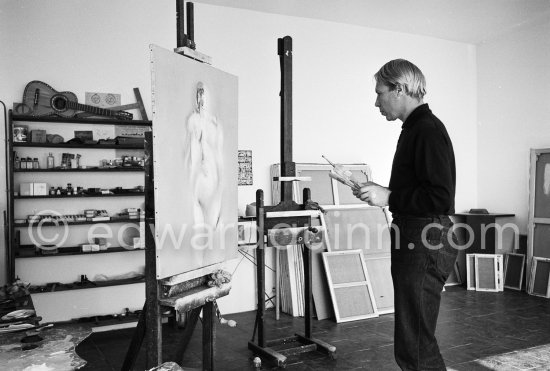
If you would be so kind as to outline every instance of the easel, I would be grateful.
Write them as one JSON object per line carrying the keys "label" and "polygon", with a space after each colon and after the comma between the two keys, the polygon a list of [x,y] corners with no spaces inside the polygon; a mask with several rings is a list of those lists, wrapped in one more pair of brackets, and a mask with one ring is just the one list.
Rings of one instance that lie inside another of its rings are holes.
{"label": "easel", "polygon": [[180,313],[189,312],[188,320],[179,340],[179,351],[174,360],[177,363],[181,363],[184,353],[192,335],[201,311],[203,315],[202,325],[203,329],[203,370],[214,370],[214,362],[215,328],[217,318],[216,313],[215,300],[228,294],[230,289],[228,284],[212,287],[206,285],[206,277],[201,277],[188,281],[183,282],[167,285],[163,282],[157,280],[156,271],[156,247],[154,234],[155,226],[154,185],[153,164],[153,144],[151,132],[145,132],[145,224],[145,262],[146,300],[121,370],[132,370],[144,338],[146,338],[146,367],[151,368],[159,365],[163,362],[162,351],[162,321],[161,308],[177,308]]}
{"label": "easel", "polygon": [[[146,300],[121,370],[132,370],[144,339],[146,339],[146,368],[156,367],[163,362],[162,349],[162,313],[161,308],[177,308],[178,312],[188,314],[188,320],[179,340],[178,351],[173,361],[180,364],[202,310],[203,315],[202,329],[203,370],[214,370],[215,333],[217,316],[215,300],[228,294],[230,289],[230,284],[222,284],[211,287],[207,284],[208,277],[204,276],[185,281],[183,277],[170,277],[170,282],[157,280],[156,263],[155,219],[154,178],[153,157],[153,132],[146,132],[144,145],[145,169],[145,260]],[[188,25],[191,29],[188,36],[183,33],[183,0],[177,0],[178,49],[182,47],[188,48],[195,45],[192,39],[193,15],[193,4],[188,2]]]}
{"label": "easel", "polygon": [[[312,337],[312,288],[311,251],[309,247],[314,240],[318,240],[320,231],[311,227],[311,216],[318,214],[309,206],[312,204],[309,189],[304,189],[302,205],[296,204],[292,199],[292,182],[308,179],[296,177],[296,167],[292,159],[292,39],[288,36],[278,40],[278,54],[280,58],[281,72],[281,176],[274,180],[281,180],[281,202],[277,205],[269,207],[264,205],[263,192],[260,188],[256,194],[256,205],[258,244],[256,252],[257,296],[257,310],[255,326],[252,340],[248,342],[248,348],[257,354],[277,363],[281,367],[286,367],[287,356],[318,350],[329,355],[332,359],[336,358],[336,347]],[[303,245],[304,273],[304,312],[305,332],[289,337],[267,341],[265,334],[264,322],[265,308],[264,291],[265,273],[265,244],[264,239],[267,235],[268,245],[277,248],[284,245],[299,244]],[[258,341],[254,342],[257,331]],[[298,345],[290,347],[291,342]]]}

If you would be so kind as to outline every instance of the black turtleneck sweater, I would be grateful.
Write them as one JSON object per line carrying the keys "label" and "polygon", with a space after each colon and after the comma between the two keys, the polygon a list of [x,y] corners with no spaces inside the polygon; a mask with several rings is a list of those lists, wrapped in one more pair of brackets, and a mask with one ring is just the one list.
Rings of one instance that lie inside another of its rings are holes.
{"label": "black turtleneck sweater", "polygon": [[392,191],[389,198],[389,210],[395,215],[419,216],[448,215],[454,213],[454,205],[456,178],[455,160],[452,143],[444,125],[432,112],[427,104],[422,104],[415,109],[403,123],[393,162],[389,188]]}

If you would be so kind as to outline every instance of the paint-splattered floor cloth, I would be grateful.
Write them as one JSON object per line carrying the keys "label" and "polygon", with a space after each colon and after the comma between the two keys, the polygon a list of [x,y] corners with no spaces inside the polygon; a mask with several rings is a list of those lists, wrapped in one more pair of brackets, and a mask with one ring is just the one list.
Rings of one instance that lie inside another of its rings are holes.
{"label": "paint-splattered floor cloth", "polygon": [[[87,363],[75,353],[75,349],[78,344],[91,334],[91,328],[83,326],[70,324],[72,325],[56,325],[52,328],[46,329],[37,334],[44,340],[32,343],[22,343],[21,340],[27,335],[25,331],[19,332],[0,334],[0,365],[2,365],[2,369],[13,371],[63,371],[76,370],[81,368]],[[24,350],[24,348],[32,344],[36,345],[34,349]]]}

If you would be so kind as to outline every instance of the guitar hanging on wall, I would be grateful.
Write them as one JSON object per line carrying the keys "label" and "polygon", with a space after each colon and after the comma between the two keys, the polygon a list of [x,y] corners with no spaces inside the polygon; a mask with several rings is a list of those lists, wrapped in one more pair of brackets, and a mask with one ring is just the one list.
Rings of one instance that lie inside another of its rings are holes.
{"label": "guitar hanging on wall", "polygon": [[78,103],[77,97],[74,93],[66,91],[64,92],[58,92],[46,83],[35,80],[28,83],[24,89],[23,100],[23,104],[27,107],[30,112],[28,114],[32,116],[47,116],[56,115],[69,118],[74,116],[77,112],[82,111],[89,112],[95,115],[112,117],[117,119],[126,120],[132,120],[134,114],[123,111],[117,111]]}

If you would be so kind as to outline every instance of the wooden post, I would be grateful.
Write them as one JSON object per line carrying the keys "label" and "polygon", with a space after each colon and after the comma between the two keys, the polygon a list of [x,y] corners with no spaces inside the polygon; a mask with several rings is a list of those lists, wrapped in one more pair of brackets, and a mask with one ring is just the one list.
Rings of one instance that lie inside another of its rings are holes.
{"label": "wooden post", "polygon": [[216,328],[215,317],[216,317],[215,312],[214,304],[211,300],[202,306],[203,314],[203,345],[203,370],[210,371],[214,370],[215,342],[215,326]]}
{"label": "wooden post", "polygon": [[177,35],[177,48],[187,46],[187,44],[184,25],[184,0],[176,0],[176,5]]}
{"label": "wooden post", "polygon": [[264,216],[263,191],[259,188],[256,193],[256,204],[257,226],[257,240],[258,240],[256,252],[257,289],[257,303],[258,309],[257,313],[258,335],[258,344],[261,348],[265,346],[264,321],[265,308],[264,289],[265,285],[264,281],[265,277],[265,269],[264,232]]}
{"label": "wooden post", "polygon": [[[295,164],[292,157],[293,148],[292,143],[292,39],[289,35],[282,38],[278,39],[278,54],[280,59],[281,75],[281,90],[280,94],[281,100],[281,139],[280,143],[281,163],[281,177],[292,176],[296,176],[296,171]],[[281,201],[292,201],[292,182],[282,182],[281,187]]]}
{"label": "wooden post", "polygon": [[162,332],[160,307],[158,303],[159,296],[158,295],[159,290],[156,272],[156,249],[154,232],[155,228],[154,180],[153,165],[153,143],[152,132],[145,132],[145,148],[144,152],[145,162],[145,265],[146,291],[146,308],[147,306],[145,321],[146,349],[146,368],[156,367],[162,363]]}
{"label": "wooden post", "polygon": [[[312,257],[310,245],[307,241],[304,241],[303,248],[304,278],[304,307],[305,337],[310,338],[311,337],[312,321],[312,267],[311,261]],[[306,205],[311,198],[310,189],[308,188],[304,188],[303,193],[303,204]],[[309,232],[305,232],[306,236]]]}
{"label": "wooden post", "polygon": [[194,36],[194,6],[192,2],[188,2],[187,5],[187,38],[190,42],[188,46],[192,49],[195,49]]}

